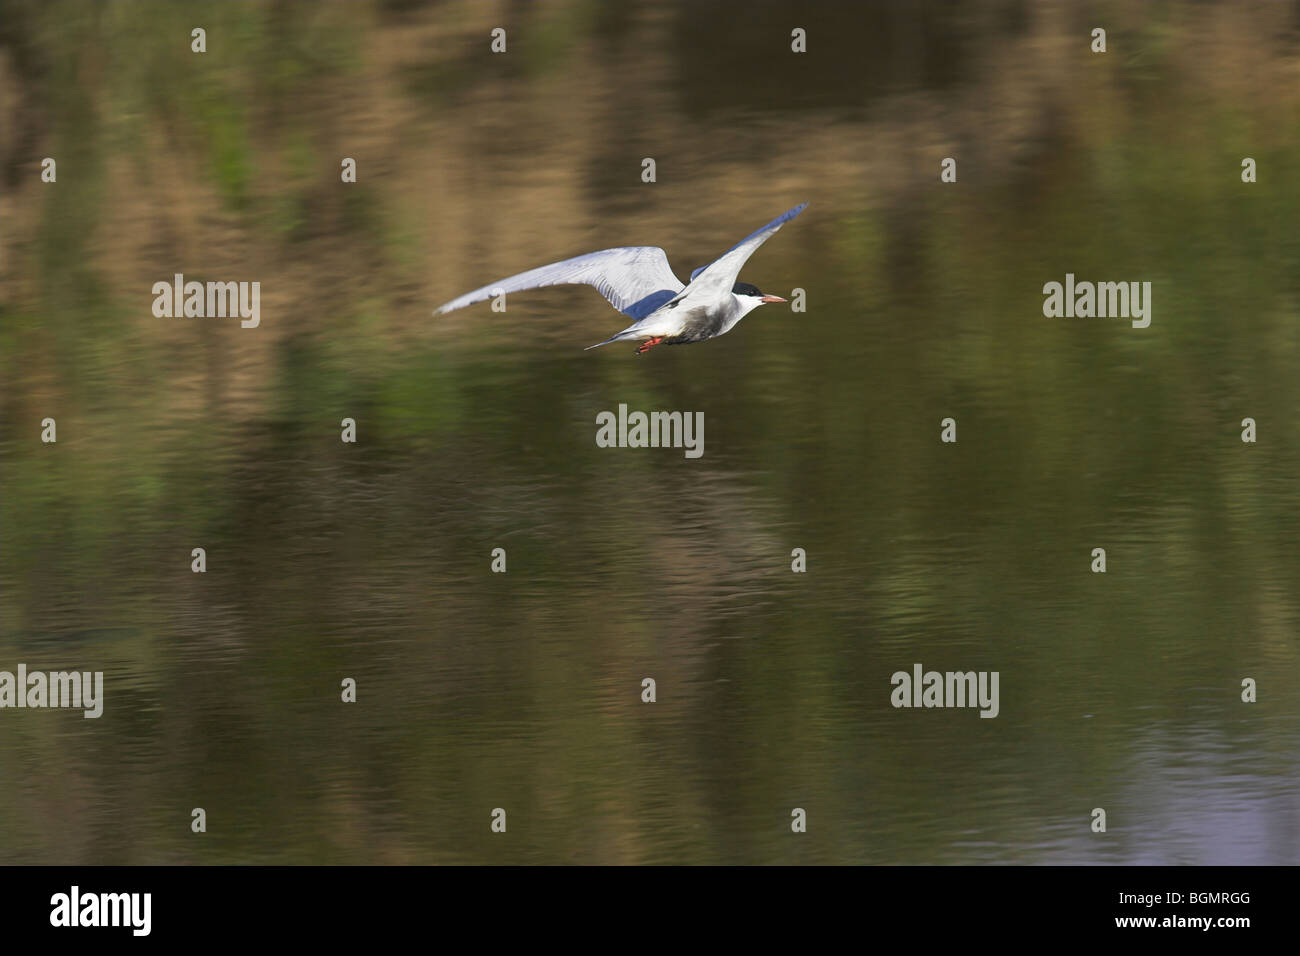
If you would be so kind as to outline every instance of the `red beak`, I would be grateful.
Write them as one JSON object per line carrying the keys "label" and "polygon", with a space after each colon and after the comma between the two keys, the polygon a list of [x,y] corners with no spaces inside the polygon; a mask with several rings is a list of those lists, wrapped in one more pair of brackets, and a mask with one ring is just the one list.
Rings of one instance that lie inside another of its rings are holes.
{"label": "red beak", "polygon": [[787,299],[772,295],[763,295],[761,298],[761,302],[766,303],[783,303],[788,301]]}

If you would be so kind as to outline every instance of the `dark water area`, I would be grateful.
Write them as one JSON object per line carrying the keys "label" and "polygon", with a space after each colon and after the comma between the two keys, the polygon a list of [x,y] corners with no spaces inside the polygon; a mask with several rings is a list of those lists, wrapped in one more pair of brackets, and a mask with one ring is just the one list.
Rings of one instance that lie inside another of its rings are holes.
{"label": "dark water area", "polygon": [[[103,671],[104,713],[0,708],[0,863],[770,863],[1292,864],[1300,862],[1300,524],[1293,487],[1300,464],[1300,163],[1300,23],[1292,4],[597,3],[39,3],[6,5],[0,52],[0,669]],[[584,352],[628,323],[589,287],[542,289],[434,318],[440,303],[504,275],[610,245],[661,244],[680,278],[800,201],[811,205],[752,257],[740,277],[782,297],[804,289],[807,311],[766,305],[717,340],[635,356],[630,342]],[[229,318],[155,318],[153,284],[179,273],[200,281],[260,281],[260,325]],[[598,447],[596,418],[619,407],[703,413],[705,449]],[[996,670],[1000,710],[892,707],[893,673]],[[1150,319],[1045,317],[1044,284],[1150,281]],[[1108,29],[1107,53],[1089,51],[1092,27]],[[208,53],[189,51],[192,27],[205,26]],[[790,52],[791,28],[807,29],[808,53]],[[358,182],[340,183],[341,158],[357,159]],[[506,54],[488,48],[496,26],[508,30]],[[939,181],[943,158],[957,159],[957,182]],[[807,811],[807,833],[791,833],[792,809]]]}

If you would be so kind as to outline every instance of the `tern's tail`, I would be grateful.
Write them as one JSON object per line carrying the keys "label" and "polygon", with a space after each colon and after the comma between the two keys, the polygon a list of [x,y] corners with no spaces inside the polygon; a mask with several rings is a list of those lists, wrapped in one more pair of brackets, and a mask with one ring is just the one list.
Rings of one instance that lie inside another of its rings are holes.
{"label": "tern's tail", "polygon": [[639,333],[629,330],[624,330],[599,343],[585,348],[584,350],[589,350],[618,341],[638,337]]}

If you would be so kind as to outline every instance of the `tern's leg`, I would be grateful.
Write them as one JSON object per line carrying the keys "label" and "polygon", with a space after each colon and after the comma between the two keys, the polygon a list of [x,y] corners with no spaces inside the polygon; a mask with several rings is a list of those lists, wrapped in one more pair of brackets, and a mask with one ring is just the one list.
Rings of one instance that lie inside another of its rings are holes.
{"label": "tern's leg", "polygon": [[648,339],[640,344],[636,350],[636,354],[643,354],[655,346],[659,344],[664,340],[665,336],[656,336]]}

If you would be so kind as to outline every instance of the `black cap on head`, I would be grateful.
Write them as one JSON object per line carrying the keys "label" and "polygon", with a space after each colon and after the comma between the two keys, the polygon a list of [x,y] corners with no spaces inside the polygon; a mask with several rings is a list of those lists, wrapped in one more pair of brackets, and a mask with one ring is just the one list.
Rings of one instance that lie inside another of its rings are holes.
{"label": "black cap on head", "polygon": [[743,282],[736,282],[733,287],[732,292],[737,295],[745,295],[758,297],[764,294],[755,286],[751,284]]}

